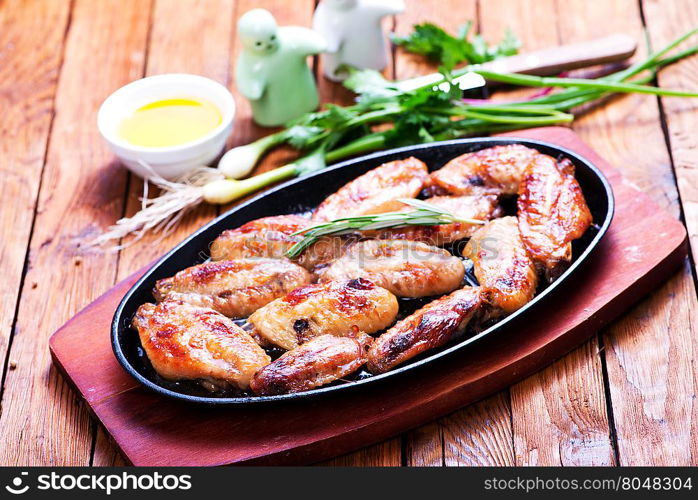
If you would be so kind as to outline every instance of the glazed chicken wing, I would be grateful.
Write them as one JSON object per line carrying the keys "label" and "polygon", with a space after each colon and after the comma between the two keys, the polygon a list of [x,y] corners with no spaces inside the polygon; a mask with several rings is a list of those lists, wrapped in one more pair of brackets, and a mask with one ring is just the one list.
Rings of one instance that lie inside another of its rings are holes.
{"label": "glazed chicken wing", "polygon": [[264,367],[256,373],[251,382],[251,388],[256,394],[265,395],[272,395],[305,391],[331,383],[356,371],[366,362],[366,353],[373,340],[370,336],[359,332],[355,337],[350,336],[340,337],[332,335],[321,335],[285,353],[272,363]]}
{"label": "glazed chicken wing", "polygon": [[480,287],[467,287],[433,301],[401,321],[377,338],[369,350],[367,367],[371,372],[376,374],[385,372],[425,351],[441,346],[465,331],[466,326],[478,311],[483,299]]}
{"label": "glazed chicken wing", "polygon": [[181,271],[173,277],[160,280],[156,283],[153,293],[157,301],[171,299],[213,309],[231,318],[245,317],[275,299],[282,296],[296,288],[311,282],[311,274],[303,268],[287,260],[265,258],[207,262]]}
{"label": "glazed chicken wing", "polygon": [[[285,253],[297,242],[301,240],[303,236],[292,234],[313,224],[309,219],[295,215],[284,215],[267,217],[251,221],[236,229],[224,231],[211,245],[210,252],[213,260],[235,260],[245,258],[252,258],[263,257],[280,259],[285,257]],[[297,263],[310,271],[329,262],[341,254],[344,248],[352,242],[351,238],[346,238],[329,236],[320,239],[303,252]]]}
{"label": "glazed chicken wing", "polygon": [[248,322],[253,328],[253,333],[264,341],[288,350],[292,349],[315,337],[325,334],[344,336],[350,333],[354,327],[366,333],[374,333],[387,327],[393,323],[398,311],[398,305],[396,297],[388,291],[365,279],[359,278],[350,280],[330,282],[303,286],[259,309],[248,318]]}
{"label": "glazed chicken wing", "polygon": [[430,174],[425,191],[431,195],[469,195],[473,194],[488,195],[513,195],[517,194],[524,169],[540,154],[538,151],[521,145],[513,145],[497,146],[462,155],[453,159],[440,169]]}
{"label": "glazed chicken wing", "polygon": [[290,236],[295,232],[310,226],[309,219],[294,215],[282,215],[261,218],[249,222],[235,229],[225,231],[211,243],[210,253],[213,260],[235,260],[245,258],[265,257],[272,258],[283,258],[286,251],[302,237],[298,236]]}
{"label": "glazed chicken wing", "polygon": [[556,161],[549,156],[541,155],[539,159],[526,168],[520,188],[518,202],[518,212],[519,226],[523,240],[530,254],[536,263],[545,273],[548,279],[553,279],[570,262],[572,255],[571,242],[584,234],[592,222],[592,217],[580,187],[574,176],[574,165],[568,160]]}
{"label": "glazed chicken wing", "polygon": [[[432,245],[443,246],[465,238],[469,238],[481,225],[462,223],[427,226],[408,226],[400,228],[385,229],[377,233],[378,237],[384,239],[403,239],[423,242]],[[475,195],[471,196],[437,196],[423,200],[446,210],[455,215],[464,218],[486,221],[501,216],[502,212],[498,205],[497,198],[493,196]],[[413,206],[400,211],[414,210]]]}
{"label": "glazed chicken wing", "polygon": [[537,277],[534,265],[527,252],[520,235],[516,217],[506,217],[491,221],[476,232],[467,244],[463,254],[474,262],[474,273],[481,287],[488,292],[489,300],[495,309],[495,313],[510,313],[520,308],[534,297],[537,285]]}
{"label": "glazed chicken wing", "polygon": [[139,307],[133,320],[133,325],[137,331],[146,354],[156,372],[165,379],[174,380],[202,380],[213,386],[222,388],[231,385],[243,389],[247,388],[254,373],[271,361],[267,355],[251,337],[229,319],[213,310],[174,301],[164,301],[156,305],[147,303]]}
{"label": "glazed chicken wing", "polygon": [[465,271],[462,261],[445,250],[419,242],[403,240],[367,240],[355,244],[347,250],[344,256],[333,262],[322,274],[321,281],[344,280],[354,278],[365,278],[388,290],[398,297],[422,297],[447,293],[461,286]]}
{"label": "glazed chicken wing", "polygon": [[415,158],[411,157],[406,159],[386,163],[368,172],[345,185],[327,198],[316,209],[312,217],[313,221],[326,221],[349,216],[354,216],[387,212],[400,209],[405,206],[396,199],[403,198],[414,198],[420,191],[428,176],[426,164]]}

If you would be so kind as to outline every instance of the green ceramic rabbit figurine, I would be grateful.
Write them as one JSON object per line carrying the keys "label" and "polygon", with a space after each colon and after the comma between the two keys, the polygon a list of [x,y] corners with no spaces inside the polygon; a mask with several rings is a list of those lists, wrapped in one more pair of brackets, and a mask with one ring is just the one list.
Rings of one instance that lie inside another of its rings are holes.
{"label": "green ceramic rabbit figurine", "polygon": [[319,98],[314,77],[306,63],[307,56],[320,53],[325,50],[326,45],[322,37],[310,29],[292,26],[278,27],[275,19],[270,12],[264,9],[253,9],[241,16],[238,22],[238,31],[243,47],[236,66],[236,83],[240,92],[250,101],[255,122],[263,126],[274,126],[281,125],[317,108],[319,104]]}

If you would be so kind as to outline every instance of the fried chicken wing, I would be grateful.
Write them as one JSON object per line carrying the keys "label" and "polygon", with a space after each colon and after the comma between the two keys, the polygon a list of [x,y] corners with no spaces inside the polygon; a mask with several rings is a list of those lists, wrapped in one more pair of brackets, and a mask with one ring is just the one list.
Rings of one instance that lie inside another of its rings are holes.
{"label": "fried chicken wing", "polygon": [[259,345],[245,332],[229,319],[213,310],[174,301],[165,301],[157,304],[146,303],[139,307],[133,319],[133,325],[137,331],[146,354],[156,372],[165,379],[174,380],[203,380],[216,387],[226,387],[230,385],[243,389],[247,388],[254,373],[271,361]]}
{"label": "fried chicken wing", "polygon": [[[301,240],[303,236],[292,234],[302,229],[309,227],[313,222],[303,217],[295,215],[284,215],[267,217],[251,221],[236,229],[224,231],[211,245],[210,252],[213,260],[235,260],[245,258],[284,258],[287,251],[297,242]],[[320,239],[303,252],[297,263],[310,271],[331,261],[341,255],[343,249],[352,242],[351,237],[337,237],[329,236]]]}
{"label": "fried chicken wing", "polygon": [[447,293],[461,286],[465,271],[462,261],[445,250],[419,242],[403,240],[366,240],[355,244],[340,258],[332,263],[322,274],[321,281],[344,280],[354,278],[365,278],[388,290],[398,297],[422,297]]}
{"label": "fried chicken wing", "polygon": [[480,287],[467,287],[433,301],[401,321],[377,338],[368,353],[367,367],[371,372],[376,374],[385,372],[425,351],[441,346],[464,332],[467,325],[479,309],[482,302],[482,295]]}
{"label": "fried chicken wing", "polygon": [[366,354],[373,340],[370,336],[360,332],[354,337],[350,336],[340,337],[332,335],[321,335],[285,353],[273,362],[259,370],[254,376],[251,382],[251,388],[258,395],[272,395],[305,391],[331,383],[356,371],[366,362]]}
{"label": "fried chicken wing", "polygon": [[582,236],[592,223],[592,217],[580,187],[574,176],[574,165],[567,159],[558,162],[549,156],[541,155],[539,159],[526,168],[520,188],[518,202],[518,213],[519,227],[525,245],[535,262],[545,273],[548,279],[553,279],[571,261],[572,253],[571,242]]}
{"label": "fried chicken wing", "polygon": [[430,174],[425,191],[431,195],[469,195],[474,194],[497,195],[513,195],[517,194],[524,169],[540,154],[537,150],[515,144],[489,148],[459,156],[451,160],[440,169]]}
{"label": "fried chicken wing", "polygon": [[290,236],[295,232],[305,228],[311,224],[309,220],[303,217],[295,215],[283,215],[260,218],[249,222],[238,228],[224,231],[211,245],[210,252],[212,260],[233,260],[256,257],[283,258],[286,251],[302,237],[298,236]]}
{"label": "fried chicken wing", "polygon": [[[465,238],[469,238],[481,225],[464,223],[427,226],[408,226],[400,228],[386,229],[375,233],[380,239],[403,239],[422,242],[432,245],[443,246]],[[495,196],[471,195],[473,196],[437,196],[426,199],[424,201],[446,210],[455,215],[464,218],[486,221],[501,216],[502,211]],[[413,207],[406,207],[403,211],[415,210]]]}
{"label": "fried chicken wing", "polygon": [[326,221],[349,216],[354,216],[387,212],[400,209],[405,206],[396,199],[403,198],[414,198],[420,191],[428,176],[426,164],[415,158],[411,157],[406,159],[386,163],[366,173],[345,185],[336,192],[328,197],[317,207],[312,217],[313,221]]}
{"label": "fried chicken wing", "polygon": [[534,297],[537,286],[537,277],[534,264],[527,252],[520,235],[516,217],[511,216],[493,220],[474,233],[465,248],[463,254],[474,262],[474,273],[481,287],[488,292],[490,303],[495,307],[495,313],[510,313],[520,308]]}
{"label": "fried chicken wing", "polygon": [[299,288],[259,309],[248,318],[254,334],[269,343],[290,350],[315,337],[325,334],[341,336],[347,335],[355,327],[366,333],[373,333],[381,330],[393,323],[398,311],[398,305],[396,297],[388,291],[365,279],[356,279],[308,285]]}
{"label": "fried chicken wing", "polygon": [[213,309],[231,318],[245,317],[275,299],[282,296],[296,288],[311,282],[311,274],[303,268],[287,260],[265,258],[207,262],[178,272],[175,276],[157,281],[153,294],[157,301],[171,299]]}

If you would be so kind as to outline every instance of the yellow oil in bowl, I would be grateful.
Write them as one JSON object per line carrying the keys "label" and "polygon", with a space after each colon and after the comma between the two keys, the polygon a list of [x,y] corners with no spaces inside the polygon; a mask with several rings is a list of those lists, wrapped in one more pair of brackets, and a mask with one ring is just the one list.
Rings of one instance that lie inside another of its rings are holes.
{"label": "yellow oil in bowl", "polygon": [[215,129],[222,123],[222,113],[213,103],[199,98],[173,98],[153,102],[138,108],[120,124],[119,131],[120,138],[135,146],[152,147],[168,147],[181,145],[199,139]]}

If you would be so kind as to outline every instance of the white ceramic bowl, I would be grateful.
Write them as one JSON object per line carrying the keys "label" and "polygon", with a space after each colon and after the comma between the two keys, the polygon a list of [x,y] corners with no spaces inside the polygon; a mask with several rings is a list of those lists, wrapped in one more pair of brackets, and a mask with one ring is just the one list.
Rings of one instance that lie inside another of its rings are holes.
{"label": "white ceramic bowl", "polygon": [[[146,163],[155,173],[168,180],[176,179],[196,167],[209,164],[222,152],[227,138],[232,130],[235,111],[235,102],[231,93],[220,83],[198,75],[182,74],[163,74],[134,81],[117,90],[106,99],[99,110],[97,119],[99,131],[121,162],[140,177],[149,178],[153,174],[141,164]],[[185,96],[205,99],[217,106],[222,113],[222,123],[212,131],[199,139],[176,146],[164,147],[149,147],[135,146],[120,138],[117,132],[120,125],[124,119],[140,107],[155,101]]]}

